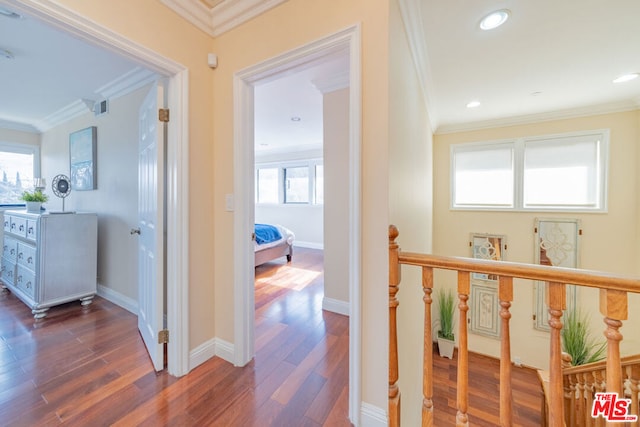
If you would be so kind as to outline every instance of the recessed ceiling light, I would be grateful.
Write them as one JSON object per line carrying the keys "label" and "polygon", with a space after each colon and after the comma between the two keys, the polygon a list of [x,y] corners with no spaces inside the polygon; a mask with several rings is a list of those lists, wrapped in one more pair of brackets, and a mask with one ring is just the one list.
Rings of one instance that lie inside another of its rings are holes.
{"label": "recessed ceiling light", "polygon": [[506,9],[502,9],[491,13],[483,18],[480,22],[480,28],[483,30],[489,30],[494,29],[500,26],[506,22],[509,17],[510,11]]}
{"label": "recessed ceiling light", "polygon": [[629,73],[631,74],[627,74],[620,76],[613,80],[614,83],[618,83],[627,82],[636,79],[639,75],[639,73]]}
{"label": "recessed ceiling light", "polygon": [[22,17],[21,15],[13,11],[0,6],[0,15],[3,16],[13,19],[18,19]]}
{"label": "recessed ceiling light", "polygon": [[476,100],[477,101],[472,101],[466,104],[466,107],[469,108],[475,108],[481,105],[481,103],[480,102]]}
{"label": "recessed ceiling light", "polygon": [[301,118],[297,116],[293,116],[292,118],[291,116],[291,121],[297,122],[301,121]]}

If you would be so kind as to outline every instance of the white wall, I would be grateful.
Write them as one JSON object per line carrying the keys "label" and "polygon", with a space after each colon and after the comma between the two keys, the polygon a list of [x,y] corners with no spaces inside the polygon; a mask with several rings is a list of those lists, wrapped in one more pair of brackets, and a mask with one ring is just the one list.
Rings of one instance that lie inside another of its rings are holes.
{"label": "white wall", "polygon": [[322,205],[256,205],[255,212],[255,223],[279,224],[293,231],[295,235],[294,245],[304,247],[323,249],[323,210]]}
{"label": "white wall", "polygon": [[324,162],[324,182],[325,186],[324,199],[324,267],[325,271],[324,280],[324,299],[323,308],[335,311],[337,307],[343,307],[343,314],[347,313],[349,298],[349,254],[347,242],[349,227],[348,208],[349,204],[348,195],[349,169],[348,159],[349,141],[349,88],[323,94]]}
{"label": "white wall", "polygon": [[[137,237],[130,235],[130,229],[137,227],[138,196],[138,110],[149,88],[143,88],[125,96],[110,101],[108,114],[98,117],[89,112],[42,134],[42,172],[49,185],[56,174],[69,174],[69,134],[89,126],[97,126],[97,190],[89,191],[72,191],[65,201],[65,210],[89,211],[98,213],[98,284],[116,293],[116,297],[124,297],[122,302],[135,305],[137,298]],[[53,195],[49,189],[50,200],[45,207],[50,210],[62,210],[61,200]]]}

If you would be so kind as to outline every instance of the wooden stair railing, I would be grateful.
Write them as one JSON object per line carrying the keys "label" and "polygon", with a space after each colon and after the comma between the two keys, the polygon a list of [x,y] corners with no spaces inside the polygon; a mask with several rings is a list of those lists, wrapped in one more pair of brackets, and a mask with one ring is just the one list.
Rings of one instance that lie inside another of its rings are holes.
{"label": "wooden stair railing", "polygon": [[[606,391],[606,360],[577,366],[570,366],[571,356],[563,354],[569,364],[563,366],[563,382],[565,401],[565,421],[568,426],[584,427],[605,426],[604,418],[592,419],[591,410],[596,393]],[[625,398],[631,399],[630,414],[638,416],[640,411],[638,399],[640,378],[640,354],[621,358],[622,387]],[[544,372],[540,375],[544,377]]]}
{"label": "wooden stair railing", "polygon": [[[623,338],[619,330],[627,316],[627,293],[640,293],[640,279],[592,271],[499,261],[490,261],[470,258],[437,256],[400,251],[396,239],[400,233],[392,224],[389,228],[389,388],[389,426],[394,427],[400,426],[400,391],[397,384],[399,376],[396,313],[399,304],[396,296],[400,288],[401,265],[422,267],[422,284],[425,304],[424,329],[424,347],[430,349],[432,338],[431,310],[434,269],[458,271],[459,327],[456,426],[468,426],[468,339],[467,326],[468,301],[470,292],[469,279],[471,273],[496,274],[499,278],[499,295],[502,332],[501,337],[500,372],[500,426],[512,426],[510,333],[509,322],[511,315],[509,310],[513,299],[513,278],[519,278],[547,282],[547,303],[549,307],[550,343],[550,363],[548,392],[549,402],[547,426],[562,427],[565,419],[564,394],[560,335],[562,327],[561,317],[566,306],[565,298],[565,283],[600,289],[600,311],[604,318],[607,346],[606,373],[604,377],[607,392],[623,393],[622,369],[620,353],[620,343]],[[422,427],[433,426],[433,369],[432,352],[425,349],[423,364],[423,390]]]}

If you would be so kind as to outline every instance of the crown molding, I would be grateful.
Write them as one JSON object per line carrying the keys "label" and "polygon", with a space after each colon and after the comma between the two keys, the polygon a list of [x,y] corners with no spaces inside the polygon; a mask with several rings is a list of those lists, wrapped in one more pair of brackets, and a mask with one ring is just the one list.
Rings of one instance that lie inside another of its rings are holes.
{"label": "crown molding", "polygon": [[206,33],[214,37],[213,18],[213,9],[208,8],[201,2],[194,0],[161,0],[162,3]]}
{"label": "crown molding", "polygon": [[423,27],[422,16],[421,0],[399,0],[399,6],[409,46],[423,97],[425,102],[429,120],[432,129],[438,128],[438,119],[436,115],[436,101],[433,88],[435,87],[432,80],[425,32]]}
{"label": "crown molding", "polygon": [[228,0],[221,2],[217,2],[214,7],[210,8],[199,0],[161,0],[161,2],[203,31],[213,37],[216,37],[279,5],[288,0]]}
{"label": "crown molding", "polygon": [[442,125],[436,129],[435,134],[446,134],[479,130],[492,128],[523,125],[542,122],[575,118],[631,111],[640,109],[640,99],[633,99],[612,103],[602,104],[578,108],[546,112],[537,114],[509,117],[491,120],[447,125]]}
{"label": "crown molding", "polygon": [[311,81],[312,85],[319,91],[324,94],[332,92],[337,90],[344,89],[349,87],[349,79],[350,73],[348,70],[343,72],[339,73],[326,77],[319,78]]}
{"label": "crown molding", "polygon": [[30,124],[15,121],[8,119],[4,119],[0,118],[0,129],[5,129],[25,132],[38,134],[41,132],[36,127]]}
{"label": "crown molding", "polygon": [[101,87],[95,90],[95,93],[99,94],[104,99],[114,99],[128,94],[135,90],[153,82],[158,78],[155,72],[139,67],[137,67]]}

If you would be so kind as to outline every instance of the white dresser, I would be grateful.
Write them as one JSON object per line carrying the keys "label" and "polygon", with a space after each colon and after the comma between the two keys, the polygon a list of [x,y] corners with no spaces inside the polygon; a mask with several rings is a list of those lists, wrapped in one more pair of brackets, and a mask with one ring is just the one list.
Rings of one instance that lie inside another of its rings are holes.
{"label": "white dresser", "polygon": [[4,211],[3,249],[1,261],[0,282],[31,308],[36,319],[45,317],[48,309],[52,306],[79,299],[83,305],[90,304],[97,290],[97,215],[90,213],[29,213],[25,211]]}

